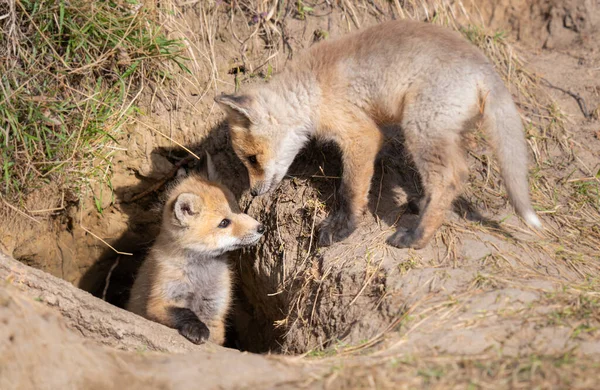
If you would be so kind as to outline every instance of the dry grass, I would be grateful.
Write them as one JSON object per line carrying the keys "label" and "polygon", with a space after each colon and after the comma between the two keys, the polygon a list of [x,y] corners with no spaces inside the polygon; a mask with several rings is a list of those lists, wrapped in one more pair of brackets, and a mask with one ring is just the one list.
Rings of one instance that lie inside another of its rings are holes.
{"label": "dry grass", "polygon": [[[321,381],[330,389],[361,388],[393,389],[404,388],[467,388],[471,389],[500,388],[593,388],[599,377],[597,370],[600,364],[597,360],[579,351],[577,347],[578,343],[595,342],[600,328],[600,306],[597,293],[584,293],[574,290],[554,293],[542,293],[540,300],[528,305],[519,307],[510,306],[498,311],[482,312],[479,316],[458,321],[452,315],[465,309],[465,301],[472,293],[466,292],[448,300],[439,300],[433,305],[424,299],[409,308],[383,332],[354,346],[349,346],[339,342],[335,346],[323,351],[316,350],[309,353],[307,359],[310,363],[329,366],[329,371],[322,376],[311,379]],[[516,321],[541,332],[545,329],[566,329],[571,341],[561,351],[552,353],[536,352],[504,353],[502,348],[491,348],[480,354],[413,354],[403,348],[410,334],[424,327],[428,333],[445,322],[452,324],[452,329],[464,329],[505,322],[508,326]],[[477,275],[474,281],[478,288],[494,289],[498,287],[495,282],[490,286],[488,276]],[[390,333],[398,332],[398,328],[405,328],[402,339],[390,338]],[[520,285],[511,279],[515,288]],[[385,343],[386,338],[394,343]]]}
{"label": "dry grass", "polygon": [[549,355],[535,355],[501,358],[493,354],[465,357],[419,357],[415,356],[372,358],[367,357],[350,360],[342,360],[334,358],[325,359],[331,363],[331,370],[318,381],[322,381],[327,389],[410,389],[417,388],[440,389],[550,389],[561,388],[584,389],[593,388],[598,381],[598,363],[589,361],[585,357],[566,350],[564,353]]}

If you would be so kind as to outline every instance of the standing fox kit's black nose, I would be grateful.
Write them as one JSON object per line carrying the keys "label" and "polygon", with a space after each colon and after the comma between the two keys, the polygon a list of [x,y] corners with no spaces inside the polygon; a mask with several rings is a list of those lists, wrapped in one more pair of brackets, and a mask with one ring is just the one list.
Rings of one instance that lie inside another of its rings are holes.
{"label": "standing fox kit's black nose", "polygon": [[257,228],[257,232],[261,234],[263,234],[266,230],[263,224],[260,224]]}
{"label": "standing fox kit's black nose", "polygon": [[256,197],[258,194],[258,192],[254,189],[253,188],[250,192],[253,197]]}

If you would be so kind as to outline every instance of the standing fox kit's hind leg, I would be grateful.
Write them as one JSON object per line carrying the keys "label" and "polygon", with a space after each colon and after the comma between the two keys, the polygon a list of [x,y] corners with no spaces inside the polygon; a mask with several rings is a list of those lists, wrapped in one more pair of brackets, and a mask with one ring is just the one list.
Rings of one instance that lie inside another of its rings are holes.
{"label": "standing fox kit's hind leg", "polygon": [[425,150],[419,147],[413,157],[416,166],[421,176],[424,193],[419,209],[419,220],[417,226],[409,230],[399,230],[386,240],[390,245],[401,248],[410,247],[417,249],[423,248],[431,239],[433,235],[445,219],[445,214],[458,194],[467,176],[467,169],[463,150],[459,145],[450,140],[436,141],[441,144],[431,150]]}
{"label": "standing fox kit's hind leg", "polygon": [[406,231],[401,228],[387,240],[389,244],[400,248],[409,247],[420,249],[426,245],[443,222],[446,214],[455,198],[459,195],[467,175],[466,153],[462,146],[462,133],[470,130],[480,114],[478,110],[478,95],[475,83],[468,80],[456,79],[456,84],[465,86],[459,96],[452,88],[444,90],[433,85],[422,89],[418,97],[406,111],[402,126],[405,137],[405,147],[409,152],[420,175],[424,193],[419,208],[419,218],[417,226]]}

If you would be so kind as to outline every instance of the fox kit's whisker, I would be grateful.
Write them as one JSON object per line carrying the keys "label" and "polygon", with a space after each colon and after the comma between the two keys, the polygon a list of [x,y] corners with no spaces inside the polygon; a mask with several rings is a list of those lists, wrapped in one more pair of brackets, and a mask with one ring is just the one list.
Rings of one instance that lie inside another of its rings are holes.
{"label": "fox kit's whisker", "polygon": [[[521,119],[510,94],[491,64],[482,53],[457,33],[432,24],[408,21],[390,21],[332,41],[323,41],[313,46],[282,73],[273,77],[268,84],[254,86],[239,95],[222,95],[214,98],[227,113],[233,149],[248,169],[252,195],[258,195],[273,190],[286,174],[294,158],[311,137],[337,143],[342,152],[343,170],[339,209],[326,219],[320,229],[320,244],[325,245],[345,238],[355,229],[356,221],[366,208],[376,156],[383,144],[383,127],[394,125],[402,128],[405,148],[411,155],[421,176],[424,192],[417,226],[406,231],[398,231],[387,241],[393,246],[421,248],[426,245],[442,222],[452,202],[460,193],[468,174],[462,136],[479,122],[487,129],[498,159],[509,197],[517,212],[532,227],[542,226],[530,203],[527,178],[527,151]],[[386,134],[393,140],[395,134]]]}

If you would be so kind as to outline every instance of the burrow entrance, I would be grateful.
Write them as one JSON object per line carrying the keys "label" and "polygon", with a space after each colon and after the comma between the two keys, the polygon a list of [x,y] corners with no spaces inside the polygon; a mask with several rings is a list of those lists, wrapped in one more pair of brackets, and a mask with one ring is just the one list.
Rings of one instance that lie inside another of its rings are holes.
{"label": "burrow entrance", "polygon": [[[401,142],[392,142],[382,151],[372,189],[370,209],[365,221],[346,243],[328,248],[318,248],[316,243],[317,229],[320,222],[337,204],[336,191],[339,185],[341,171],[340,154],[336,146],[311,144],[299,155],[289,171],[289,175],[274,193],[253,199],[247,193],[248,184],[246,170],[231,150],[227,132],[219,125],[202,143],[191,148],[198,154],[209,151],[226,185],[232,189],[244,210],[267,226],[268,231],[257,247],[231,253],[230,258],[236,275],[234,302],[230,317],[226,346],[250,352],[302,353],[315,348],[324,348],[336,342],[368,338],[402,310],[401,303],[392,309],[386,283],[386,268],[375,264],[374,246],[380,249],[383,239],[375,220],[392,225],[402,216],[409,225],[416,217],[405,209],[408,198],[419,196],[418,177],[413,169],[406,169],[407,159],[403,157]],[[136,273],[159,230],[162,195],[169,182],[154,190],[157,180],[149,180],[134,188],[114,188],[119,202],[114,206],[128,215],[128,229],[111,245],[134,256],[119,255],[107,248],[99,259],[81,278],[79,287],[121,308],[125,306]],[[186,152],[176,149],[156,149],[155,153],[170,162],[174,167],[181,166],[189,170],[196,169],[195,160],[186,159]],[[396,190],[387,189],[393,181]]]}

